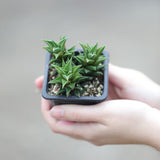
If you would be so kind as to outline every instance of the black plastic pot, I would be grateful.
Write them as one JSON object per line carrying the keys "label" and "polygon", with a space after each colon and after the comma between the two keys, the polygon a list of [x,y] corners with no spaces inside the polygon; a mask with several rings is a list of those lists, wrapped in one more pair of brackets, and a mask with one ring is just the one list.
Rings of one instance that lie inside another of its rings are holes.
{"label": "black plastic pot", "polygon": [[[106,65],[104,69],[104,81],[103,94],[101,96],[97,97],[81,96],[82,97],[70,96],[69,97],[63,96],[59,96],[49,95],[48,92],[48,77],[49,73],[48,72],[49,66],[49,62],[51,58],[51,54],[47,52],[46,57],[45,70],[44,74],[44,78],[42,92],[42,97],[48,100],[50,100],[51,105],[67,104],[75,104],[90,105],[99,103],[103,101],[107,98],[108,94],[108,65],[109,61],[108,59],[104,61],[104,65],[105,63]],[[107,51],[103,51],[103,54],[107,57],[109,57],[109,55]],[[80,50],[76,50],[78,54],[78,51],[82,51]]]}

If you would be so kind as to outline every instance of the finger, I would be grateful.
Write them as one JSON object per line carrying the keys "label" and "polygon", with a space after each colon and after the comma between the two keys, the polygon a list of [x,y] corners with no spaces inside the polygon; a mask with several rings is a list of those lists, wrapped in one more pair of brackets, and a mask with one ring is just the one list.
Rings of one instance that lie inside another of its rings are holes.
{"label": "finger", "polygon": [[38,77],[35,81],[35,84],[37,88],[42,89],[43,82],[44,76],[42,76]]}
{"label": "finger", "polygon": [[127,75],[126,70],[127,69],[119,67],[112,64],[109,64],[109,81],[115,85],[116,87],[120,88],[124,87],[123,86],[126,82],[125,77],[126,79],[126,73]]}
{"label": "finger", "polygon": [[96,131],[101,129],[102,127],[103,129],[103,125],[96,123],[84,123],[70,122],[62,120],[58,120],[60,121],[57,121],[53,130],[54,132],[62,134],[73,137],[73,138],[86,140],[88,141],[92,141],[93,138],[92,138]]}
{"label": "finger", "polygon": [[106,101],[116,99],[120,98],[119,97],[116,91],[117,91],[116,85],[115,87],[112,83],[109,83],[108,96],[106,100]]}
{"label": "finger", "polygon": [[58,119],[62,119],[70,121],[81,122],[97,122],[101,120],[102,112],[103,108],[102,110],[102,105],[100,104],[96,105],[88,106],[72,105],[68,105],[56,106],[52,108],[50,112],[51,116],[56,118]]}
{"label": "finger", "polygon": [[49,101],[44,99],[45,98],[41,98],[41,111],[44,117],[44,118],[51,128],[52,125],[53,127],[56,122],[56,119],[52,117],[51,118],[50,112],[51,106]]}
{"label": "finger", "polygon": [[84,123],[79,123],[66,120],[58,120],[51,116],[50,113],[50,107],[51,109],[50,103],[49,101],[42,98],[42,113],[46,121],[49,125],[53,132],[62,134],[73,137],[74,138],[80,139],[87,140],[89,141],[91,136],[92,135],[94,130],[97,130],[97,126],[101,124],[93,123],[88,123],[90,122]]}
{"label": "finger", "polygon": [[41,98],[41,106],[42,112],[45,111],[43,112],[48,111],[52,108],[51,107],[49,100],[47,100],[42,97]]}

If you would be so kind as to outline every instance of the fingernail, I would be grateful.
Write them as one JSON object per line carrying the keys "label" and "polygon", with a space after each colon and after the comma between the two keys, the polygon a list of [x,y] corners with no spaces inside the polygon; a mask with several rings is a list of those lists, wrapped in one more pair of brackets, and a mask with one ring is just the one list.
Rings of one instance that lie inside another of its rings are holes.
{"label": "fingernail", "polygon": [[53,107],[51,111],[51,116],[58,118],[62,118],[64,114],[64,110],[61,108]]}

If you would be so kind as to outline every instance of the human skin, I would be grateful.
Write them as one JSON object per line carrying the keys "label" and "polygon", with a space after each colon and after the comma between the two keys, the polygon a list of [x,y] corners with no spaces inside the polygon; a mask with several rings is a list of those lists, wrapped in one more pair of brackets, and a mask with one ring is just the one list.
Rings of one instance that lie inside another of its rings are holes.
{"label": "human skin", "polygon": [[[51,107],[49,101],[42,98],[41,108],[43,116],[51,128],[53,132],[63,134],[75,138],[85,140],[96,145],[117,144],[145,144],[150,145],[160,150],[160,109],[160,86],[151,80],[141,72],[133,70],[110,65],[109,68],[109,94],[108,98],[105,102],[95,105],[91,106],[71,105],[62,105]],[[37,87],[41,89],[42,88],[43,76],[38,78],[35,82]]]}

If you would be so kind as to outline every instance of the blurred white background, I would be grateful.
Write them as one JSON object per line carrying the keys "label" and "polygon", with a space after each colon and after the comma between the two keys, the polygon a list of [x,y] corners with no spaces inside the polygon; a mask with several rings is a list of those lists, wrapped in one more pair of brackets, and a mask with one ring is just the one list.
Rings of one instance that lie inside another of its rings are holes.
{"label": "blurred white background", "polygon": [[0,85],[0,159],[7,160],[13,159],[16,160],[26,160],[31,159],[46,160],[50,159],[61,160],[85,160],[98,160],[96,159],[104,160],[108,159],[113,160],[159,160],[160,153],[151,147],[139,145],[111,145],[100,147],[96,147],[88,143],[71,139],[62,135],[54,134],[51,132],[48,126],[44,121],[40,109],[40,95],[35,92],[34,79],[38,76],[44,73],[45,52],[42,48],[43,44],[42,39],[51,39],[58,40],[60,36],[65,35],[69,37],[68,46],[75,44],[79,47],[78,42],[88,42],[92,44],[99,42],[99,45],[105,45],[110,54],[110,61],[114,64],[139,70],[145,73],[155,81],[160,83],[159,65],[160,55],[160,0],[65,0],[13,0],[0,0],[0,74],[1,72]]}

